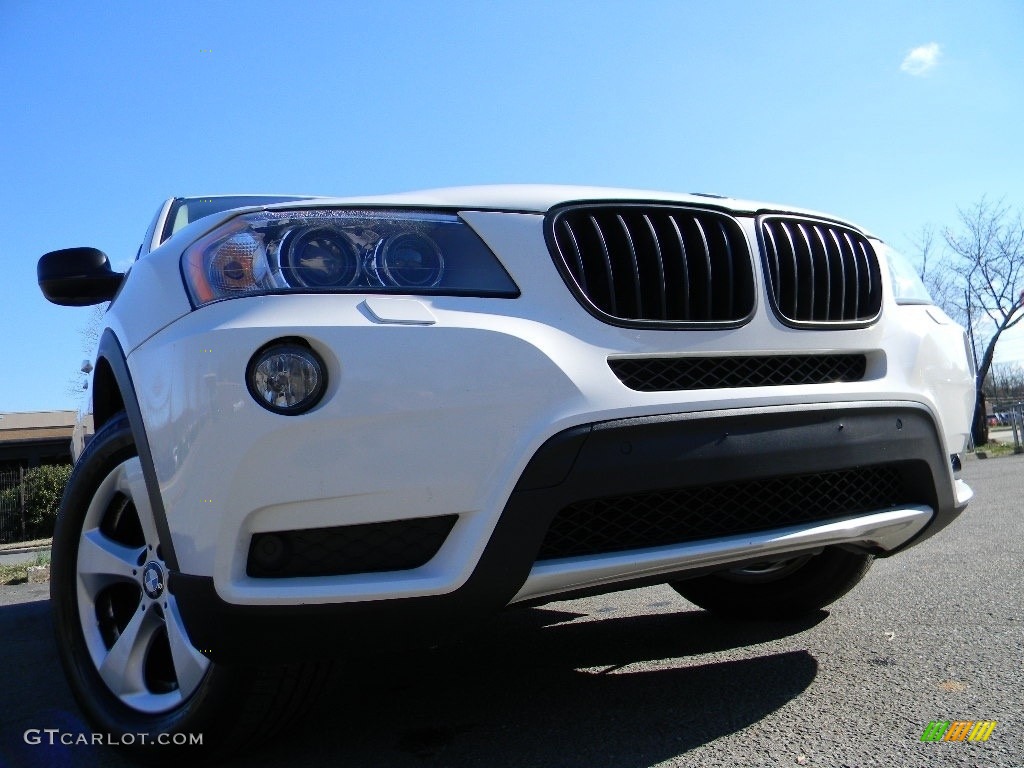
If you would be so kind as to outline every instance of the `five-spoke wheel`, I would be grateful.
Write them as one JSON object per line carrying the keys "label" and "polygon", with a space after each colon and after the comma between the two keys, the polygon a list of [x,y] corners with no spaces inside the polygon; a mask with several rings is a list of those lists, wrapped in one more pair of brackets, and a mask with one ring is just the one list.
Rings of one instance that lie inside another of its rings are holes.
{"label": "five-spoke wheel", "polygon": [[83,635],[91,657],[104,683],[119,700],[138,712],[160,713],[178,706],[198,688],[211,663],[190,643],[173,594],[168,589],[168,574],[138,457],[132,457],[118,464],[99,485],[84,516],[77,555],[77,604]]}

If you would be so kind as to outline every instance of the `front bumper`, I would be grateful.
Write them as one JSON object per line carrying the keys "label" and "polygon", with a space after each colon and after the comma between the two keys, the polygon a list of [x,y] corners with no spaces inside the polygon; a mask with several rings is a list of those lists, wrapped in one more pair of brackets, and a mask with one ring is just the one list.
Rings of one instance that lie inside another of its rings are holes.
{"label": "front bumper", "polygon": [[[945,455],[962,449],[961,399],[969,400],[970,373],[955,366],[957,348],[921,307],[902,308],[912,321],[847,332],[784,330],[760,315],[747,327],[734,331],[686,332],[632,331],[605,326],[584,312],[539,323],[525,298],[514,301],[457,298],[423,300],[437,321],[432,326],[381,324],[364,313],[360,296],[289,296],[229,300],[193,312],[161,331],[127,356],[181,572],[213,578],[220,598],[235,604],[298,604],[366,601],[447,594],[466,584],[531,458],[552,435],[582,425],[627,418],[720,415],[770,409],[846,408],[886,402],[907,403],[930,414],[935,450]],[[250,538],[262,532],[363,524],[457,514],[451,534],[432,561],[414,570],[288,580],[253,579],[246,573]],[[641,349],[651,355],[772,354],[782,350],[866,354],[872,362],[861,382],[639,393],[626,387],[609,367],[608,360]],[[272,414],[254,402],[243,375],[252,352],[281,335],[306,338],[328,365],[328,390],[322,405],[296,418]]]}
{"label": "front bumper", "polygon": [[[527,604],[564,596],[684,578],[735,565],[820,550],[826,546],[849,546],[885,556],[924,539],[949,524],[965,507],[970,489],[952,483],[949,463],[928,410],[908,401],[870,404],[751,409],[737,412],[622,419],[570,428],[549,439],[530,459],[467,581],[447,594],[314,605],[238,605],[222,599],[212,578],[176,573],[169,579],[194,644],[219,662],[335,652],[349,644],[384,643],[390,638],[433,634],[497,611],[512,603]],[[799,524],[780,527],[769,522],[746,521],[747,530],[725,536],[629,550],[537,560],[555,516],[581,499],[679,489],[736,488],[768,478],[826,476],[839,470],[854,470],[883,466],[902,478],[891,505],[828,518],[810,514]]]}

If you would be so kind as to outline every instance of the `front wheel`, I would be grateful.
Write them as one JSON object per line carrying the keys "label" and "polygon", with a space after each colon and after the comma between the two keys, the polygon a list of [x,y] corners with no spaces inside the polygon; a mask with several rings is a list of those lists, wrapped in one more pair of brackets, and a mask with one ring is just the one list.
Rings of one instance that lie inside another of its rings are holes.
{"label": "front wheel", "polygon": [[841,598],[864,578],[873,560],[873,555],[828,547],[819,554],[801,556],[734,569],[686,580],[670,582],[671,586],[684,598],[705,609],[731,618],[746,619],[791,619],[811,614]]}
{"label": "front wheel", "polygon": [[311,699],[312,687],[324,676],[314,665],[260,669],[213,664],[190,640],[168,580],[172,578],[164,560],[164,544],[158,532],[127,416],[119,413],[98,431],[75,467],[61,503],[54,534],[51,573],[51,598],[59,655],[74,696],[97,731],[109,734],[111,743],[126,745],[142,759],[157,762],[180,758],[181,748],[200,747],[196,752],[208,756],[252,744],[257,736],[270,735]]}

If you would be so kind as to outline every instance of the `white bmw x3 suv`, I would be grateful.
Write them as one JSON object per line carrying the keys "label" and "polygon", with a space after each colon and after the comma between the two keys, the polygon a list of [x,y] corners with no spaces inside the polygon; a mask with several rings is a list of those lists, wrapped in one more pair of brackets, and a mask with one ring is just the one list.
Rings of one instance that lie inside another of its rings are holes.
{"label": "white bmw x3 suv", "polygon": [[957,475],[974,405],[974,373],[963,330],[933,304],[911,268],[882,242],[850,223],[813,212],[711,196],[590,188],[525,186],[451,189],[356,199],[258,196],[174,198],[162,205],[128,274],[117,274],[101,251],[81,247],[48,253],[38,263],[40,287],[51,302],[77,306],[111,300],[96,358],[92,394],[96,436],[79,457],[58,518],[52,569],[52,600],[62,660],[72,688],[87,717],[100,731],[152,735],[141,751],[164,749],[167,734],[202,732],[206,749],[226,749],[288,717],[322,675],[319,661],[349,644],[413,633],[561,598],[666,582],[699,607],[742,618],[789,617],[816,611],[850,591],[875,558],[893,555],[940,531],[966,507],[972,491]]}

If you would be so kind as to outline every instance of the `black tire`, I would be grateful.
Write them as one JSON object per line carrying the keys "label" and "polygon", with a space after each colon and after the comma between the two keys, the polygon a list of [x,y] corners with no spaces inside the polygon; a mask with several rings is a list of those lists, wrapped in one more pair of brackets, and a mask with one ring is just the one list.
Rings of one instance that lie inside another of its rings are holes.
{"label": "black tire", "polygon": [[817,555],[798,557],[757,566],[730,570],[692,579],[670,582],[671,586],[682,596],[694,604],[720,615],[737,619],[794,619],[814,613],[845,595],[865,576],[873,560],[871,554],[859,553],[833,547],[826,549]]}
{"label": "black tire", "polygon": [[[327,674],[324,663],[261,668],[214,664],[190,644],[163,569],[163,589],[157,585],[163,567],[159,537],[154,524],[128,419],[122,412],[103,425],[76,463],[58,513],[52,549],[51,601],[59,655],[72,693],[97,733],[110,734],[106,741],[128,748],[136,759],[158,764],[188,759],[195,762],[241,751],[276,733],[309,706]],[[201,746],[189,741],[201,733]],[[149,576],[148,592],[142,577]]]}

